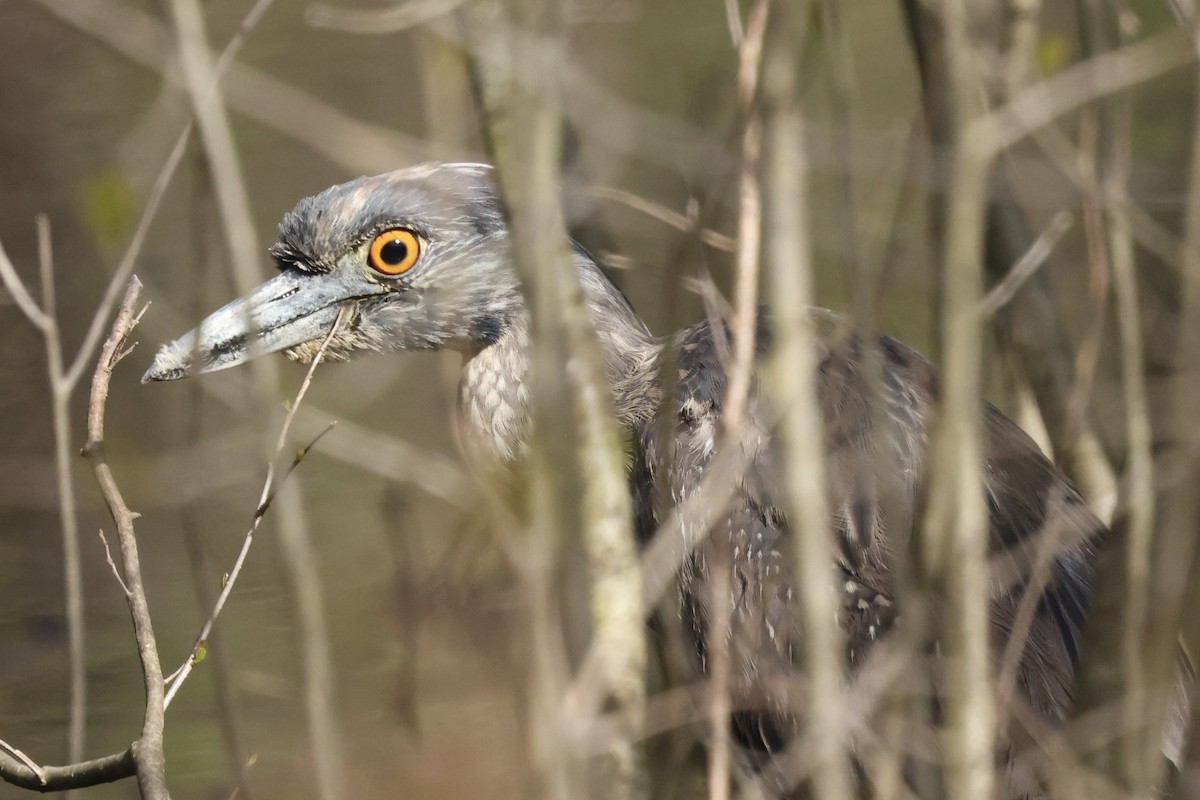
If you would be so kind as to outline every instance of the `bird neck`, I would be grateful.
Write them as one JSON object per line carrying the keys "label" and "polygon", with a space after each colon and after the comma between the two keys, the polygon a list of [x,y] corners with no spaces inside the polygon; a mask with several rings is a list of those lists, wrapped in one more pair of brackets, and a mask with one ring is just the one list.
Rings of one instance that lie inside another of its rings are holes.
{"label": "bird neck", "polygon": [[[459,398],[465,445],[469,455],[487,462],[507,462],[519,457],[528,440],[531,416],[528,376],[531,335],[528,314],[523,305],[510,319],[494,341],[467,356],[459,384]],[[610,388],[616,415],[623,425],[631,428],[653,415],[658,399],[657,362],[662,343],[651,334],[619,290],[587,255],[576,252],[575,259],[584,296],[605,361],[605,377]]]}

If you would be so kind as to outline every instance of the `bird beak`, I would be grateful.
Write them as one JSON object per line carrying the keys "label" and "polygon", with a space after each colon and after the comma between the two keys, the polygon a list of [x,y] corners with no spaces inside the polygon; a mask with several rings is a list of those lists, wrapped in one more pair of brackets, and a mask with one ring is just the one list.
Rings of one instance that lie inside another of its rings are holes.
{"label": "bird beak", "polygon": [[142,378],[142,382],[175,380],[189,375],[220,370],[241,364],[259,356],[284,350],[325,336],[333,325],[343,304],[372,293],[361,284],[352,286],[336,272],[315,274],[291,269],[266,282],[247,296],[232,302],[210,315],[195,330],[160,348],[152,364]]}

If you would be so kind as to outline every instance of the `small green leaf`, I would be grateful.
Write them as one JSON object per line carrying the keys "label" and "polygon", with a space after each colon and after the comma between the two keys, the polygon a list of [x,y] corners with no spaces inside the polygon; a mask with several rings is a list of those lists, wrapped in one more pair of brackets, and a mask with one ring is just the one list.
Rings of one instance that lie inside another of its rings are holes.
{"label": "small green leaf", "polygon": [[79,188],[79,200],[83,219],[93,235],[103,247],[117,248],[128,235],[134,224],[136,203],[134,193],[124,175],[116,169],[110,169],[84,179]]}
{"label": "small green leaf", "polygon": [[202,640],[197,647],[194,655],[192,661],[193,666],[197,665],[204,660],[207,654],[207,644],[206,640]]}
{"label": "small green leaf", "polygon": [[1038,42],[1035,55],[1037,64],[1043,75],[1050,75],[1059,71],[1066,65],[1068,57],[1068,45],[1066,40],[1063,36],[1055,34],[1043,36]]}

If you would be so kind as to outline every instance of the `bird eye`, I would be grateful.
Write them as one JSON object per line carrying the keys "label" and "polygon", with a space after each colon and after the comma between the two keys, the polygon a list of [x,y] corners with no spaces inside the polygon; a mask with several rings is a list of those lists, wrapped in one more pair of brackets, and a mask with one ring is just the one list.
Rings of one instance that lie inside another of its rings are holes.
{"label": "bird eye", "polygon": [[419,237],[410,230],[397,228],[384,231],[378,234],[371,243],[369,250],[369,265],[375,270],[385,275],[392,276],[403,274],[413,266],[420,254],[421,244]]}

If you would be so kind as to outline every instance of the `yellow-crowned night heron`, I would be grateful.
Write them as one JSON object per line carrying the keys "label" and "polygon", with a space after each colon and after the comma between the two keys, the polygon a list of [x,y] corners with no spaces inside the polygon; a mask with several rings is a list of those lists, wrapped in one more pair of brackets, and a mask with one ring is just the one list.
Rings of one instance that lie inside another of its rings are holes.
{"label": "yellow-crowned night heron", "polygon": [[[353,181],[303,200],[283,220],[272,252],[282,273],[209,317],[195,331],[162,348],[143,380],[169,380],[237,365],[256,355],[281,351],[300,361],[311,360],[341,309],[350,313],[328,351],[338,358],[360,351],[459,350],[465,359],[460,387],[461,412],[472,451],[503,461],[517,457],[529,427],[529,399],[525,384],[529,325],[489,167],[466,164],[426,166]],[[892,559],[905,547],[918,515],[929,418],[937,390],[936,372],[923,356],[882,334],[871,342],[881,364],[877,414],[869,401],[861,337],[847,336],[831,312],[813,310],[821,338],[820,395],[827,448],[829,498],[849,662],[859,661],[894,621]],[[1080,634],[1088,602],[1092,548],[1103,527],[1071,485],[1017,426],[988,405],[983,410],[986,485],[992,550],[1017,568],[993,590],[992,623],[996,643],[1007,641],[1043,533],[1056,539],[1048,576],[1027,636],[1016,677],[1018,693],[1045,721],[1061,721],[1068,708]],[[634,441],[631,477],[640,534],[654,531],[660,511],[654,499],[685,497],[694,489],[714,455],[726,385],[718,331],[708,321],[685,329],[668,341],[653,337],[617,288],[581,247],[572,254],[605,355],[617,413]],[[703,664],[710,565],[729,564],[733,596],[732,647],[735,736],[751,763],[762,767],[794,728],[763,688],[792,668],[803,642],[784,550],[788,524],[776,505],[768,437],[764,437],[713,534],[679,574],[686,630]],[[1037,795],[1036,786],[1009,770],[1009,797]],[[667,426],[655,419],[665,387],[674,387]],[[668,345],[677,370],[667,382],[660,373]],[[764,326],[759,350],[770,346]]]}

